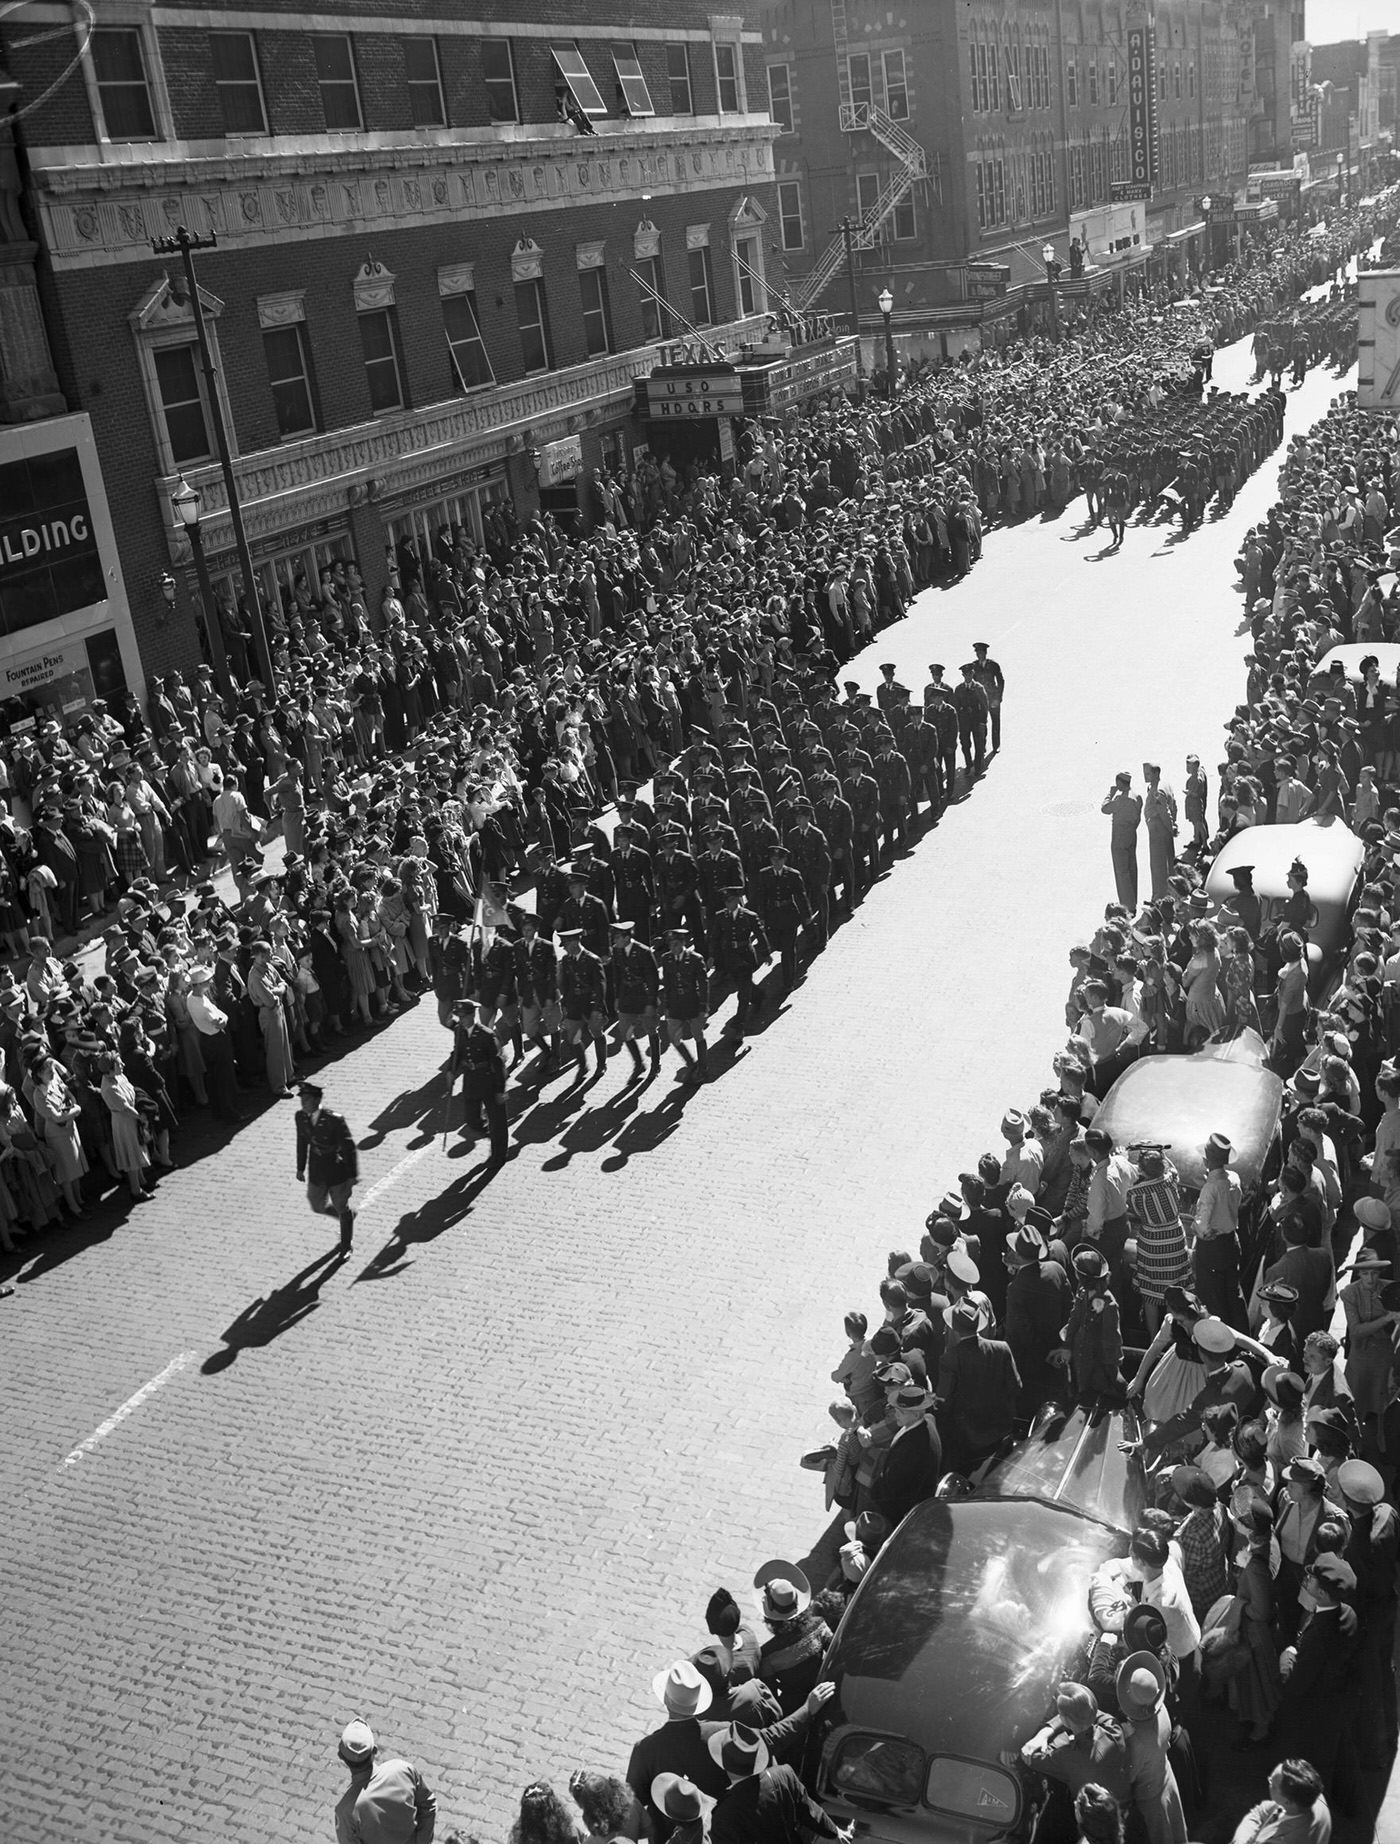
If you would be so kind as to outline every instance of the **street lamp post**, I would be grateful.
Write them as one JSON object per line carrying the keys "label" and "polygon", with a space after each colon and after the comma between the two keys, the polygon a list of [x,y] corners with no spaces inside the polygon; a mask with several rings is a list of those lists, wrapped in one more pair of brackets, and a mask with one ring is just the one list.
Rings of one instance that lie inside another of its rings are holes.
{"label": "street lamp post", "polygon": [[885,353],[887,376],[887,395],[892,403],[898,396],[898,383],[892,326],[892,313],[894,298],[890,289],[886,286],[878,297],[878,305],[883,318]]}
{"label": "street lamp post", "polygon": [[223,636],[203,545],[200,523],[203,496],[181,476],[170,500],[177,520],[187,535],[191,546],[202,607],[204,632],[220,693],[232,702],[234,694],[231,682]]}
{"label": "street lamp post", "polygon": [[[207,390],[208,405],[223,474],[235,544],[259,670],[269,702],[276,702],[277,691],[272,659],[242,512],[193,257],[196,251],[217,247],[217,238],[192,236],[183,224],[177,226],[173,237],[153,239],[152,246],[156,254],[181,256]],[[191,536],[202,589],[206,597],[206,619],[217,664],[224,659],[220,687],[228,689],[228,672],[212,598],[207,588],[207,571],[197,537]],[[193,525],[186,528],[197,533],[199,508],[196,503]]]}
{"label": "street lamp post", "polygon": [[1045,266],[1047,285],[1051,311],[1051,320],[1053,336],[1058,343],[1060,335],[1060,322],[1056,282],[1058,266],[1054,244],[1047,241],[1042,248],[1042,260]]}

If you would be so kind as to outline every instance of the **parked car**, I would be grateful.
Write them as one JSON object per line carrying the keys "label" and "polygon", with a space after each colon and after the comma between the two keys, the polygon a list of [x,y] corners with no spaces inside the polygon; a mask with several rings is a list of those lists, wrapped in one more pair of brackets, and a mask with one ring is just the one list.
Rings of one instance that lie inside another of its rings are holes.
{"label": "parked car", "polygon": [[1253,886],[1261,902],[1263,928],[1272,926],[1290,893],[1286,878],[1295,857],[1308,869],[1308,892],[1319,916],[1309,942],[1310,988],[1315,995],[1322,990],[1344,959],[1350,942],[1350,918],[1360,884],[1364,853],[1362,842],[1340,819],[1308,819],[1293,824],[1257,825],[1235,834],[1225,843],[1208,870],[1204,891],[1216,909],[1235,895],[1235,886],[1228,873],[1232,867],[1253,866]]}
{"label": "parked car", "polygon": [[1348,682],[1355,688],[1363,682],[1359,664],[1363,658],[1375,657],[1379,665],[1381,684],[1393,687],[1397,684],[1397,673],[1400,669],[1400,643],[1391,642],[1341,644],[1331,649],[1312,671],[1314,678],[1329,672],[1334,661],[1342,661]]}
{"label": "parked car", "polygon": [[1233,1168],[1239,1176],[1243,1193],[1239,1232],[1242,1282],[1247,1296],[1263,1247],[1264,1181],[1274,1176],[1281,1161],[1279,1125],[1285,1083],[1264,1065],[1265,1045],[1257,1033],[1247,1030],[1228,1042],[1208,1044],[1192,1055],[1150,1055],[1128,1066],[1096,1109],[1092,1124],[1109,1132],[1121,1150],[1136,1144],[1163,1145],[1181,1177],[1183,1214],[1193,1212],[1204,1173],[1204,1145],[1211,1132],[1225,1132],[1234,1148]]}
{"label": "parked car", "polygon": [[1052,1408],[990,1468],[969,1496],[935,1497],[912,1510],[881,1549],[842,1617],[826,1662],[836,1693],[809,1735],[805,1765],[818,1795],[840,1824],[855,1822],[860,1836],[893,1844],[992,1844],[993,1840],[1044,1841],[1045,1787],[1017,1764],[1017,1751],[1049,1714],[1056,1688],[1090,1634],[1087,1594],[1091,1576],[1106,1559],[1123,1554],[1146,1493],[1136,1453],[1124,1455],[1120,1444],[1138,1437],[1137,1417],[1127,1407],[1101,1414]]}

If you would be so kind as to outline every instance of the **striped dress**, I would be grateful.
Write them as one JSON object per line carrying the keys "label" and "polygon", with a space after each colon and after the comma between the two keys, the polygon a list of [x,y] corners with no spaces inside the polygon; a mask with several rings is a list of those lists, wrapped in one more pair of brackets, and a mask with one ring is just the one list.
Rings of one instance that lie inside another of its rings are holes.
{"label": "striped dress", "polygon": [[1175,1169],[1168,1160],[1162,1177],[1139,1176],[1132,1184],[1126,1197],[1126,1210],[1136,1241],[1135,1283],[1140,1296],[1160,1304],[1168,1287],[1188,1285],[1190,1273],[1189,1255],[1180,1216],[1180,1192]]}

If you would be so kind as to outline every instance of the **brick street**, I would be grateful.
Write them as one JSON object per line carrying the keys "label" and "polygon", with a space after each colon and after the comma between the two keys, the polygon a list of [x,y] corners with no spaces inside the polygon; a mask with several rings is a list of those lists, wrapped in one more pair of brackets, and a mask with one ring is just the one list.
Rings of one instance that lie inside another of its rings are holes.
{"label": "brick street", "polygon": [[[1175,544],[1162,526],[1131,526],[1122,555],[1107,558],[1078,501],[1060,520],[990,533],[983,562],[956,589],[928,592],[850,673],[872,688],[886,658],[918,695],[931,659],[956,668],[984,638],[1007,674],[1004,748],[981,785],[884,878],[772,1023],[695,1093],[662,1076],[624,1093],[625,1057],[581,1093],[564,1078],[511,1095],[520,1154],[482,1189],[481,1149],[441,1138],[445,1036],[425,1002],[328,1067],[328,1096],[361,1134],[363,1212],[348,1265],[323,1262],[334,1228],[309,1214],[294,1177],[292,1103],[269,1103],[230,1145],[193,1123],[155,1203],[126,1219],[110,1207],[30,1262],[3,1314],[3,1485],[8,1517],[5,1844],[149,1844],[158,1839],[293,1844],[330,1835],[337,1728],[355,1714],[421,1763],[441,1798],[440,1828],[501,1841],[532,1776],[563,1784],[576,1764],[623,1768],[632,1741],[656,1720],[651,1674],[702,1638],[705,1599],[723,1581],[745,1602],[753,1569],[771,1555],[803,1556],[823,1531],[819,1482],[795,1464],[823,1436],[845,1309],[871,1306],[887,1249],[914,1247],[930,1203],[996,1139],[1002,1109],[1034,1098],[1061,1038],[1068,950],[1113,893],[1102,800],[1116,770],[1155,757],[1178,788],[1188,750],[1213,769],[1244,676],[1233,555],[1274,496],[1277,455],[1245,487],[1230,514]],[[1322,414],[1336,381],[1316,373],[1289,399],[1289,434]],[[166,1381],[84,1452],[77,1451],[131,1396],[183,1357]],[[1238,346],[1215,369],[1227,384],[1242,381],[1247,357]]]}

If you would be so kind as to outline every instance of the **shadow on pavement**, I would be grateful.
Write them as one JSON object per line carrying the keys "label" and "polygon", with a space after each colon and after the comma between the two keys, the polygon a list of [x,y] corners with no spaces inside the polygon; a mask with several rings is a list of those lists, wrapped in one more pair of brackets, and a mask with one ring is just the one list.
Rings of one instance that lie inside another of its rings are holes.
{"label": "shadow on pavement", "polygon": [[[413,1265],[407,1254],[410,1247],[431,1242],[466,1218],[483,1192],[503,1165],[518,1155],[513,1147],[503,1162],[498,1163],[488,1157],[480,1161],[445,1190],[419,1208],[402,1216],[385,1244],[355,1278],[356,1284],[391,1278]],[[455,1150],[465,1154],[471,1150],[471,1142]]]}
{"label": "shadow on pavement", "polygon": [[[420,1087],[397,1095],[369,1124],[368,1131],[357,1143],[359,1151],[373,1150],[393,1133],[418,1125],[432,1137],[430,1129],[436,1124],[437,1131],[441,1131],[441,1109],[446,1096],[447,1070],[438,1068]],[[420,1142],[409,1141],[410,1149]]]}
{"label": "shadow on pavement", "polygon": [[208,1357],[201,1367],[203,1375],[214,1375],[234,1364],[240,1350],[268,1345],[319,1307],[320,1289],[347,1257],[336,1244],[309,1264],[284,1285],[249,1305],[222,1334],[224,1348]]}

